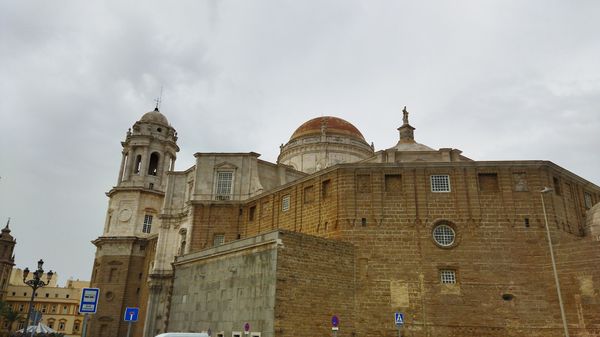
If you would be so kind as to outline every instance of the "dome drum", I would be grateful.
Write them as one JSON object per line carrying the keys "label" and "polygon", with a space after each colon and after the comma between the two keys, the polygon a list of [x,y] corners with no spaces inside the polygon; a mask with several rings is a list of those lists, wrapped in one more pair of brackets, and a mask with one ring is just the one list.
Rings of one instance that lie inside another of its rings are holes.
{"label": "dome drum", "polygon": [[312,119],[301,125],[292,135],[287,144],[281,146],[278,162],[284,164],[290,165],[297,169],[306,173],[311,173],[339,163],[345,163],[356,162],[371,157],[374,152],[372,147],[367,143],[359,130],[350,123],[342,119],[335,117],[326,116]]}

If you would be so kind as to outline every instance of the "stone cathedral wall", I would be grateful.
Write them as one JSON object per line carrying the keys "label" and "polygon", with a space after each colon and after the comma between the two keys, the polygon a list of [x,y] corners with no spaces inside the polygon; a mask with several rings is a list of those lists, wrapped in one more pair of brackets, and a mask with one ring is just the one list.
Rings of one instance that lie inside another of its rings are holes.
{"label": "stone cathedral wall", "polygon": [[[546,238],[540,190],[547,185],[556,190],[544,196],[552,236],[571,336],[586,336],[600,334],[598,318],[600,295],[600,245],[586,231],[586,207],[584,194],[588,193],[594,203],[600,202],[600,192],[597,187],[549,162],[470,162],[464,163],[386,165],[347,164],[334,167],[254,198],[220,215],[218,209],[211,205],[211,216],[195,216],[193,227],[206,229],[209,225],[229,234],[226,241],[252,237],[278,228],[349,243],[354,247],[353,270],[356,284],[351,311],[353,327],[341,330],[339,336],[397,336],[392,313],[400,310],[406,314],[406,333],[410,336],[562,336],[562,327]],[[432,229],[443,220],[456,231],[456,243],[450,247],[441,247],[432,240]],[[450,193],[431,192],[430,175],[450,175]],[[440,277],[441,270],[455,270],[457,280],[455,284],[441,284]],[[196,241],[210,243],[210,238],[202,238],[203,230],[193,232]],[[302,295],[305,301],[317,301],[320,293]],[[302,257],[309,259],[315,252],[307,249]],[[317,270],[325,277],[329,271],[324,267]],[[217,225],[216,219],[230,219]],[[332,312],[341,310],[330,306]]]}

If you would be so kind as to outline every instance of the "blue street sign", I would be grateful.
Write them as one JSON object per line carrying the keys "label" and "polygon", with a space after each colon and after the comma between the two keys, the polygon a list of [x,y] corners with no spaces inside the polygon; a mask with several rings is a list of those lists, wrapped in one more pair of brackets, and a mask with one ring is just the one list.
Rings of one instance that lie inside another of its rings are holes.
{"label": "blue street sign", "polygon": [[333,327],[338,327],[339,323],[339,320],[337,316],[335,314],[333,317],[332,315],[331,322]]}
{"label": "blue street sign", "polygon": [[127,307],[124,314],[124,321],[136,322],[138,319],[139,308],[135,307]]}
{"label": "blue street sign", "polygon": [[395,314],[395,323],[397,326],[401,326],[404,325],[404,317],[403,313],[397,312]]}
{"label": "blue street sign", "polygon": [[83,288],[80,303],[79,309],[79,313],[86,314],[92,314],[96,313],[98,304],[99,296],[99,288]]}

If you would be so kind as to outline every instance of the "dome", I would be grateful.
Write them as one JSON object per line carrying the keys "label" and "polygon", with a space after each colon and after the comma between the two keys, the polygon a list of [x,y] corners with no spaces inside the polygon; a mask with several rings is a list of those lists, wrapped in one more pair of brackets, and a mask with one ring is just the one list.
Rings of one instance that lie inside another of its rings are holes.
{"label": "dome", "polygon": [[306,122],[296,129],[289,141],[308,135],[320,135],[323,131],[327,134],[335,134],[349,136],[353,138],[356,138],[366,143],[365,139],[359,130],[354,125],[343,119],[330,116],[325,116],[312,119]]}
{"label": "dome", "polygon": [[157,123],[160,124],[169,125],[167,118],[161,113],[160,113],[158,109],[145,113],[141,118],[140,121],[143,122]]}

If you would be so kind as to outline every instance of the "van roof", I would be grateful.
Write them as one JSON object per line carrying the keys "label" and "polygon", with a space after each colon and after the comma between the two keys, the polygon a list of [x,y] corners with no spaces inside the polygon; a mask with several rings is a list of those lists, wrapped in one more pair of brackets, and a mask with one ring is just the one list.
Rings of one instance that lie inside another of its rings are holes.
{"label": "van roof", "polygon": [[206,333],[196,333],[176,332],[166,332],[168,333],[163,333],[156,336],[157,337],[208,337],[210,336]]}

